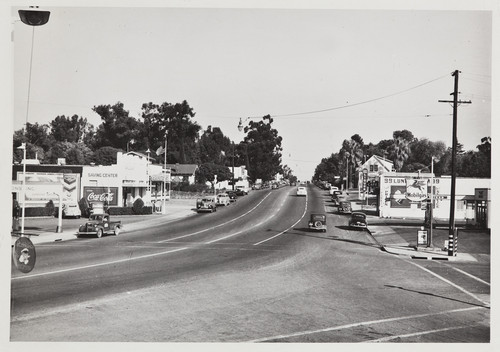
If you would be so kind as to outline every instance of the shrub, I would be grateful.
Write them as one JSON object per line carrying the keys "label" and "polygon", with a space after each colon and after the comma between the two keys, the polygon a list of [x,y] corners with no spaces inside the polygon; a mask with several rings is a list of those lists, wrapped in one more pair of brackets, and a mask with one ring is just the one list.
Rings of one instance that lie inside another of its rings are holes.
{"label": "shrub", "polygon": [[79,206],[81,213],[83,217],[89,217],[90,215],[90,209],[88,201],[84,198],[82,197],[79,202]]}
{"label": "shrub", "polygon": [[45,207],[47,210],[47,212],[49,215],[50,216],[55,214],[55,206],[53,201],[51,200],[50,200],[46,203]]}
{"label": "shrub", "polygon": [[140,214],[142,211],[143,206],[144,208],[144,202],[141,198],[137,198],[134,202],[132,208],[135,214]]}

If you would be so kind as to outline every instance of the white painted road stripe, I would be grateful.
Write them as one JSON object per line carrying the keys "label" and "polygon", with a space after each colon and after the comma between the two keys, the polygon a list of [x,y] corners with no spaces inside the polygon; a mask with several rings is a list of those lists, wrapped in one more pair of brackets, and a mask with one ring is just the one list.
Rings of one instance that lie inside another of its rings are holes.
{"label": "white painted road stripe", "polygon": [[263,342],[282,339],[325,332],[348,329],[357,327],[362,326],[385,323],[404,320],[423,318],[440,315],[475,310],[482,309],[486,309],[483,307],[471,307],[467,308],[464,308],[433,313],[422,314],[406,316],[377,320],[355,323],[315,330],[310,330],[292,333],[293,334],[286,334],[266,337],[249,341],[245,341],[250,343]]}
{"label": "white painted road stripe", "polygon": [[487,282],[466,272],[462,270],[449,265],[446,266],[450,268],[451,268],[467,276],[484,284],[490,286],[490,283]]}
{"label": "white painted road stripe", "polygon": [[78,267],[59,270],[55,271],[29,275],[16,277],[13,277],[12,280],[16,280],[36,277],[56,274],[61,273],[87,269],[102,266],[131,261],[148,258],[172,253],[188,249],[187,247],[182,248],[161,252],[157,253],[144,255],[132,258],[123,259],[107,262],[96,264],[89,265]]}
{"label": "white painted road stripe", "polygon": [[418,336],[435,333],[452,330],[455,330],[465,328],[469,328],[472,326],[468,325],[464,325],[462,326],[450,327],[446,328],[431,330],[400,335],[390,336],[374,340],[366,341],[363,342],[375,343],[380,342],[384,342],[400,338],[404,338]]}
{"label": "white painted road stripe", "polygon": [[307,195],[306,197],[306,202],[304,211],[301,217],[290,227],[284,231],[280,233],[269,238],[254,244],[254,246],[261,244],[277,237],[287,232],[299,223],[304,217],[307,211],[308,199]]}
{"label": "white painted road stripe", "polygon": [[237,217],[226,222],[209,228],[192,233],[165,240],[160,241],[157,243],[163,243],[176,240],[179,239],[196,235],[206,232],[228,224],[237,220],[247,215],[256,209],[271,193],[268,193],[258,204],[247,212]]}
{"label": "white painted road stripe", "polygon": [[466,290],[460,286],[435,273],[428,269],[412,261],[397,257],[411,264],[416,266],[425,271],[454,287],[466,294],[470,296],[480,302],[489,307],[490,303],[484,301],[472,293]]}

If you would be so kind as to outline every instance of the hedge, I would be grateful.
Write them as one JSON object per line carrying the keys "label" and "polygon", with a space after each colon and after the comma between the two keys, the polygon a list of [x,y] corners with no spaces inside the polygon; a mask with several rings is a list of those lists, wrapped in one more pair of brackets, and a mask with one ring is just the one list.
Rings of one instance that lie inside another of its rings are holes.
{"label": "hedge", "polygon": [[111,215],[149,215],[153,214],[153,208],[150,206],[145,206],[140,209],[141,210],[137,209],[135,212],[133,207],[110,207],[107,212]]}

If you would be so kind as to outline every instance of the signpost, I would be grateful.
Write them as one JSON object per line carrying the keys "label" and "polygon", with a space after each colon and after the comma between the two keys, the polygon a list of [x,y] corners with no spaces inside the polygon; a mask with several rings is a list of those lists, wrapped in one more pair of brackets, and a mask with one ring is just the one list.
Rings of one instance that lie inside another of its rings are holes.
{"label": "signpost", "polygon": [[25,237],[20,237],[15,243],[12,252],[14,264],[16,268],[20,271],[24,273],[28,273],[33,270],[36,260],[36,253],[34,245],[29,238]]}

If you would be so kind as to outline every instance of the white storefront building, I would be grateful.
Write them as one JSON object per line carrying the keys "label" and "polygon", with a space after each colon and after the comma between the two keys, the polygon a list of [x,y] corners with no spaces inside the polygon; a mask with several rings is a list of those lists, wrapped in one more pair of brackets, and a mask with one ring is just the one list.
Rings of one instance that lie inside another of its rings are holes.
{"label": "white storefront building", "polygon": [[[149,203],[151,199],[151,188],[155,182],[162,182],[158,175],[162,175],[162,165],[156,165],[152,164],[148,161],[148,157],[142,154],[133,152],[123,154],[119,152],[117,155],[117,164],[108,166],[83,166],[81,182],[82,184],[82,197],[86,198],[88,202],[102,202],[107,201],[110,206],[131,206],[136,199],[140,197],[145,203]],[[152,179],[157,181],[150,182],[150,175]]]}

